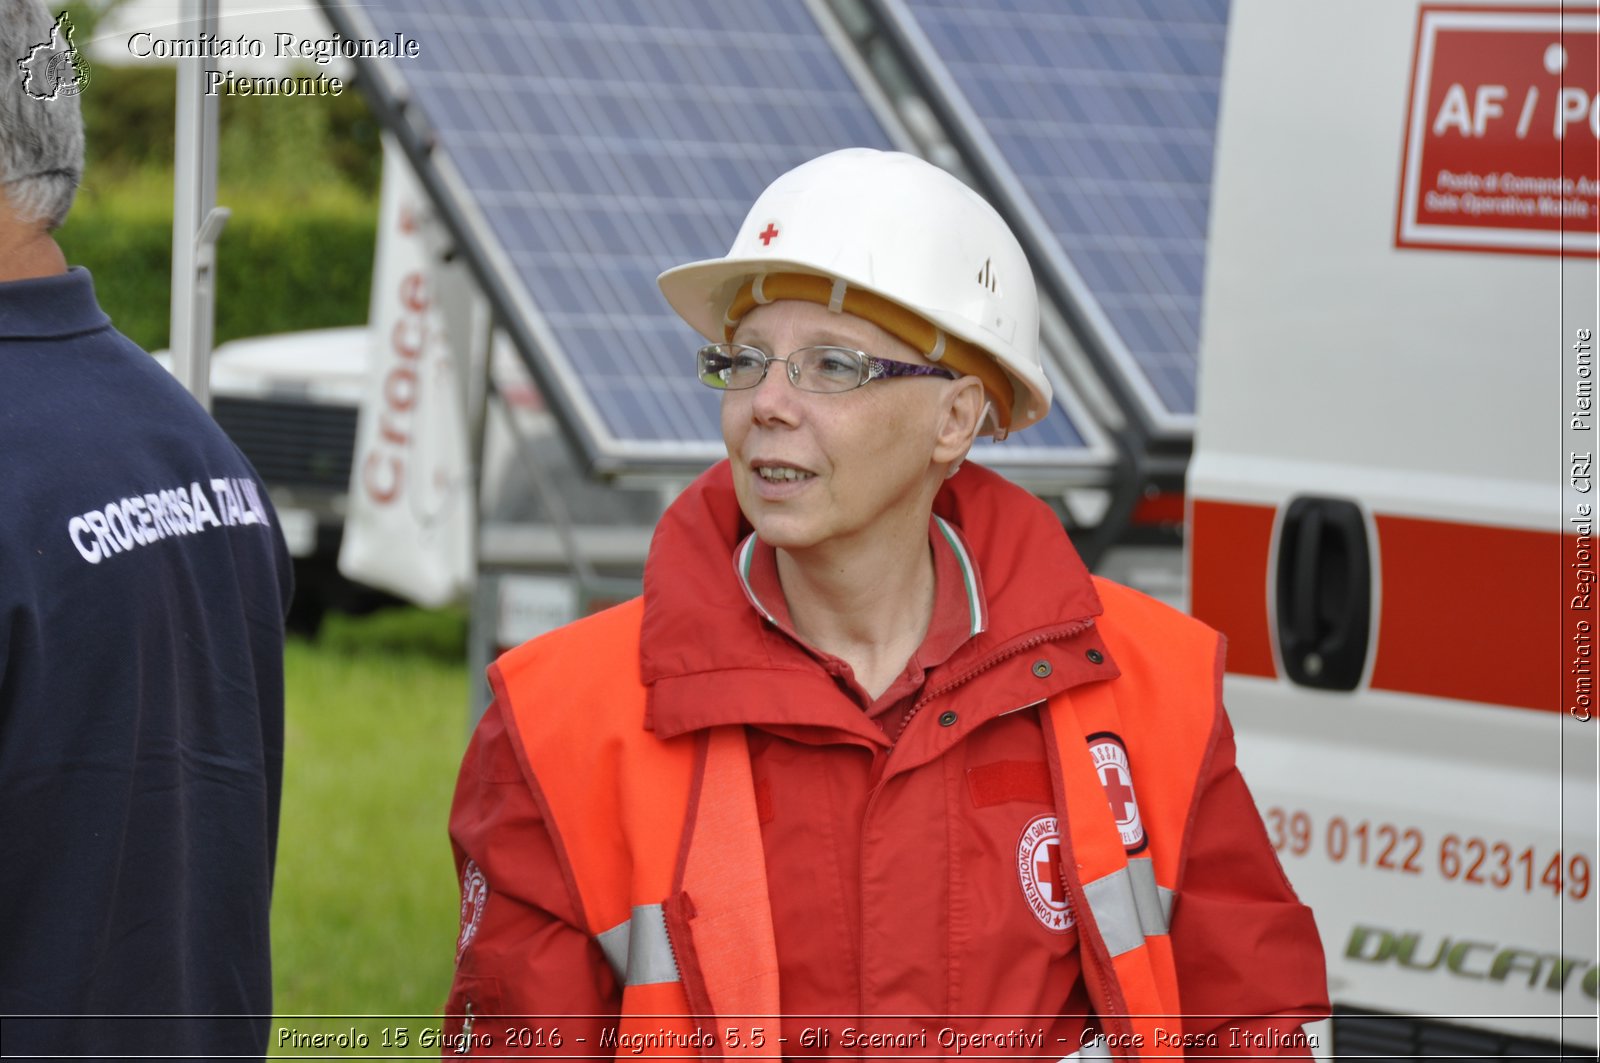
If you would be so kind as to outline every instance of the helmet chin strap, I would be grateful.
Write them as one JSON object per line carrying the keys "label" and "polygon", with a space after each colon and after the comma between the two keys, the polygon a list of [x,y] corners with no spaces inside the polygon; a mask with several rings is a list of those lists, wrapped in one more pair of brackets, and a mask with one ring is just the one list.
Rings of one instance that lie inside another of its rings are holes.
{"label": "helmet chin strap", "polygon": [[992,438],[997,442],[1002,441],[1008,437],[1009,429],[1007,425],[1001,424],[992,403],[986,397],[983,410],[978,421],[980,426],[979,434],[982,434],[982,424],[987,419],[992,427]]}

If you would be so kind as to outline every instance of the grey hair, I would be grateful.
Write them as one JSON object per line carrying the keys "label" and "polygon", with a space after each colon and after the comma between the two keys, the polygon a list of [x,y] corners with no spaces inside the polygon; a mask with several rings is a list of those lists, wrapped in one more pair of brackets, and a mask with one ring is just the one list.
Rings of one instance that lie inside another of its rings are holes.
{"label": "grey hair", "polygon": [[43,223],[47,230],[55,230],[67,219],[84,165],[84,142],[81,112],[76,94],[62,92],[49,99],[36,99],[23,89],[23,64],[36,46],[50,41],[54,19],[40,0],[0,0],[0,192],[15,215],[25,224]]}

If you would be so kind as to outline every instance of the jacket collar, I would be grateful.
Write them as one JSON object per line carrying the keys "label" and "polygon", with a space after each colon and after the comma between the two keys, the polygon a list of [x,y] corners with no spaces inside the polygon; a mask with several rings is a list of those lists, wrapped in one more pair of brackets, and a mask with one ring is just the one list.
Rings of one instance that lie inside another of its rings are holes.
{"label": "jacket collar", "polygon": [[[646,563],[640,654],[641,680],[650,687],[649,724],[662,738],[721,723],[786,725],[814,714],[817,703],[838,701],[832,678],[752,607],[732,562],[735,552],[751,530],[738,508],[728,463],[723,460],[697,479],[668,509],[657,526]],[[945,484],[935,501],[934,514],[960,529],[982,578],[988,612],[987,626],[927,677],[929,684],[954,681],[1010,648],[1087,628],[1102,609],[1092,582],[1055,515],[1040,500],[979,465],[969,463]],[[858,712],[840,716],[836,728],[881,742],[877,728]]]}

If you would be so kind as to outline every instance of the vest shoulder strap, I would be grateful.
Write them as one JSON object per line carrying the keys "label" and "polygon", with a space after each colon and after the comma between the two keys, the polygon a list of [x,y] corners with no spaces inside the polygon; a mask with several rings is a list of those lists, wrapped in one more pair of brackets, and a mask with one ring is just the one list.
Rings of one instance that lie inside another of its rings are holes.
{"label": "vest shoulder strap", "polygon": [[638,675],[638,643],[643,600],[635,599],[529,642],[507,653],[495,664],[495,688],[530,770],[536,795],[572,873],[590,933],[598,937],[630,921],[633,898],[665,899],[670,886],[694,775],[696,757],[694,736],[662,741],[645,728],[647,692]]}
{"label": "vest shoulder strap", "polygon": [[624,990],[624,1013],[661,1011],[661,1001],[676,1002],[667,1012],[713,1015],[775,1015],[778,1008],[777,969],[760,832],[744,730],[728,726],[663,740],[645,727],[648,693],[637,672],[642,604],[636,600],[519,647],[499,661],[497,691],[504,699],[549,824],[572,874],[589,932],[599,943]]}
{"label": "vest shoulder strap", "polygon": [[1082,879],[1073,902],[1079,909],[1084,971],[1106,1022],[1149,1039],[1161,1017],[1182,1014],[1169,932],[1186,834],[1198,784],[1220,717],[1221,638],[1211,629],[1133,590],[1097,579],[1105,613],[1097,626],[1121,674],[1117,679],[1076,688],[1052,699],[1047,709],[1049,745],[1061,791],[1058,797],[1064,814],[1063,843]]}

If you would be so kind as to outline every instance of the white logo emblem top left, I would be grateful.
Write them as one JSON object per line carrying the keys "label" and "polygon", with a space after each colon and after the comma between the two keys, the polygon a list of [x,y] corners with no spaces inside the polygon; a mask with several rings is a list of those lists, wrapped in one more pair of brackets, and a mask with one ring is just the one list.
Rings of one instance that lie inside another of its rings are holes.
{"label": "white logo emblem top left", "polygon": [[483,915],[489,893],[487,879],[475,861],[468,860],[463,869],[461,891],[460,931],[455,961],[458,965],[467,947],[475,937]]}
{"label": "white logo emblem top left", "polygon": [[1024,897],[1036,918],[1050,931],[1065,931],[1074,925],[1075,919],[1063,882],[1061,870],[1061,840],[1058,821],[1054,815],[1035,816],[1024,828],[1017,849],[1017,872]]}
{"label": "white logo emblem top left", "polygon": [[52,26],[50,39],[32,47],[28,53],[17,60],[23,91],[29,97],[40,100],[54,100],[61,96],[71,96],[79,93],[88,79],[88,64],[72,41],[74,31],[68,13],[63,11]]}

